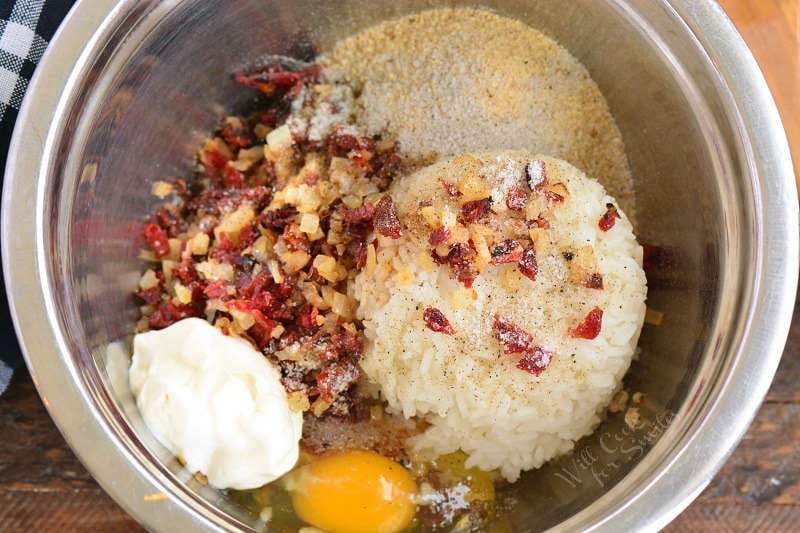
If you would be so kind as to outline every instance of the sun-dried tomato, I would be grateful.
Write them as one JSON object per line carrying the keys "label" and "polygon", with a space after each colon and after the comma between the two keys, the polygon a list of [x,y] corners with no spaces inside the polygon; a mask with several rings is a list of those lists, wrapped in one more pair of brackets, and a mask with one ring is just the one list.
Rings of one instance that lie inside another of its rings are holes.
{"label": "sun-dried tomato", "polygon": [[287,248],[292,251],[303,251],[307,253],[311,251],[311,242],[305,234],[299,231],[299,227],[295,225],[288,225],[284,227],[282,236]]}
{"label": "sun-dried tomato", "polygon": [[361,334],[339,325],[335,331],[330,335],[316,340],[315,343],[324,347],[319,353],[320,360],[327,362],[339,359],[346,356],[357,361],[361,356],[363,352],[363,342]]}
{"label": "sun-dried tomato", "polygon": [[449,229],[445,226],[441,226],[431,232],[428,241],[432,246],[437,246],[448,241],[451,237],[451,233]]}
{"label": "sun-dried tomato", "polygon": [[493,322],[493,335],[503,348],[503,354],[523,354],[517,363],[516,367],[536,376],[540,375],[548,366],[552,358],[552,354],[534,343],[533,337],[516,324],[496,313]]}
{"label": "sun-dried tomato", "polygon": [[[467,288],[472,287],[473,280],[478,276],[478,271],[475,263],[476,253],[473,247],[465,243],[456,243],[450,250],[446,259],[450,267],[450,274]],[[434,252],[434,255],[439,255]]]}
{"label": "sun-dried tomato", "polygon": [[256,141],[254,136],[252,133],[241,120],[235,120],[231,121],[226,121],[220,132],[221,136],[229,146],[239,148],[246,148],[253,145]]}
{"label": "sun-dried tomato", "polygon": [[214,247],[208,256],[220,263],[229,263],[232,265],[238,266],[242,264],[242,257],[238,248],[228,236],[226,232],[220,232],[218,236]]}
{"label": "sun-dried tomato", "polygon": [[435,249],[433,251],[432,249],[430,255],[433,260],[435,264],[440,265],[447,264],[448,260],[447,256],[441,256],[437,253]]}
{"label": "sun-dried tomato", "polygon": [[521,257],[518,262],[518,267],[521,273],[535,282],[538,272],[538,263],[536,257],[535,250],[532,246],[524,250]]}
{"label": "sun-dried tomato", "polygon": [[137,291],[135,295],[144,302],[149,305],[157,305],[162,301],[163,288],[159,286],[155,286],[147,289]]}
{"label": "sun-dried tomato", "polygon": [[307,305],[301,309],[296,318],[296,323],[298,326],[307,330],[316,330],[319,326],[316,320],[319,314],[317,306]]}
{"label": "sun-dried tomato", "polygon": [[360,375],[357,365],[350,358],[345,358],[331,363],[321,372],[316,376],[316,381],[319,392],[323,400],[332,401],[335,397],[348,389],[357,382]]}
{"label": "sun-dried tomato", "polygon": [[223,170],[229,161],[229,157],[218,150],[204,150],[201,151],[200,158],[205,165],[207,170],[213,169],[219,172]]}
{"label": "sun-dried tomato", "polygon": [[550,190],[545,190],[544,192],[544,196],[550,201],[554,203],[560,203],[564,201],[564,197],[560,194]]}
{"label": "sun-dried tomato", "polygon": [[283,230],[286,226],[295,222],[298,214],[296,207],[290,205],[286,205],[281,208],[265,212],[260,218],[261,225],[270,229]]}
{"label": "sun-dried tomato", "polygon": [[602,309],[598,307],[594,307],[586,316],[581,323],[569,331],[572,337],[590,340],[595,339],[599,334],[601,330],[603,313]]}
{"label": "sun-dried tomato", "polygon": [[426,326],[433,331],[450,335],[456,334],[456,332],[440,309],[430,306],[423,311],[423,319]]}
{"label": "sun-dried tomato", "polygon": [[549,229],[550,227],[549,221],[540,214],[536,219],[526,221],[527,226],[531,228]]}
{"label": "sun-dried tomato", "polygon": [[154,312],[150,316],[148,320],[150,328],[155,330],[165,328],[174,323],[185,318],[202,316],[202,311],[198,306],[192,305],[175,305],[172,301],[168,300],[162,302]]}
{"label": "sun-dried tomato", "polygon": [[239,248],[243,250],[251,246],[256,240],[260,236],[260,232],[257,228],[257,224],[248,224],[241,229],[238,240],[239,244]]}
{"label": "sun-dried tomato", "polygon": [[620,214],[613,204],[607,202],[606,206],[607,210],[601,217],[598,224],[599,228],[603,231],[608,231],[615,226],[616,219],[620,218]]}
{"label": "sun-dried tomato", "polygon": [[321,71],[321,67],[317,64],[295,72],[285,70],[280,64],[270,64],[257,71],[246,74],[236,72],[234,80],[242,85],[254,88],[269,96],[279,97],[289,93],[297,93],[303,84],[317,79]]}
{"label": "sun-dried tomato", "polygon": [[374,157],[370,160],[371,172],[370,176],[375,184],[382,190],[387,188],[393,178],[397,176],[402,169],[403,160],[396,152],[394,148],[386,151],[377,152]]}
{"label": "sun-dried tomato", "polygon": [[514,186],[508,190],[506,197],[506,205],[510,210],[519,211],[524,209],[527,205],[528,197],[526,193],[518,187]]}
{"label": "sun-dried tomato", "polygon": [[259,349],[262,349],[270,343],[272,332],[278,323],[268,318],[260,311],[255,309],[249,311],[254,320],[254,324],[247,330],[248,335],[254,340]]}
{"label": "sun-dried tomato", "polygon": [[492,200],[491,196],[486,198],[467,202],[462,206],[461,211],[462,219],[467,223],[473,223],[478,221],[488,215],[491,211]]}
{"label": "sun-dried tomato", "polygon": [[490,264],[496,265],[517,262],[521,260],[523,256],[524,250],[521,244],[515,240],[509,239],[493,245],[490,249],[490,256],[491,254]]}
{"label": "sun-dried tomato", "polygon": [[167,234],[163,229],[156,224],[148,224],[144,229],[144,237],[157,258],[161,259],[170,254],[170,247]]}
{"label": "sun-dried tomato", "polygon": [[494,338],[499,342],[503,349],[503,354],[515,354],[524,353],[531,350],[535,347],[533,337],[523,329],[506,318],[498,314],[494,314],[492,328]]}
{"label": "sun-dried tomato", "polygon": [[357,208],[344,208],[343,213],[345,221],[349,223],[369,221],[373,218],[375,210],[375,206],[368,202],[365,202]]}
{"label": "sun-dried tomato", "polygon": [[207,297],[212,298],[220,298],[228,295],[226,281],[220,280],[214,280],[206,285],[203,292]]}
{"label": "sun-dried tomato", "polygon": [[383,195],[376,205],[374,210],[373,223],[375,230],[379,233],[393,239],[398,239],[403,235],[400,222],[397,215],[396,209],[391,197],[388,193]]}
{"label": "sun-dried tomato", "polygon": [[199,280],[199,276],[196,270],[194,262],[188,259],[184,259],[172,269],[172,275],[179,279],[183,284],[188,286],[191,283]]}
{"label": "sun-dried tomato", "polygon": [[457,197],[462,195],[462,194],[453,183],[442,179],[442,184],[443,188],[448,195],[452,197]]}
{"label": "sun-dried tomato", "polygon": [[178,208],[174,205],[170,204],[166,204],[159,207],[156,213],[156,220],[159,226],[166,230],[168,237],[175,238],[183,231],[184,225],[184,220]]}
{"label": "sun-dried tomato", "polygon": [[525,352],[516,365],[517,368],[527,372],[537,377],[543,373],[548,367],[552,359],[553,354],[550,352],[545,350],[538,346],[534,346],[531,350]]}
{"label": "sun-dried tomato", "polygon": [[601,274],[597,273],[593,273],[586,276],[583,282],[584,286],[591,289],[598,289],[602,290],[604,287],[603,278]]}
{"label": "sun-dried tomato", "polygon": [[362,269],[366,265],[367,255],[367,245],[363,242],[355,241],[355,240],[348,243],[346,249],[347,253],[352,259],[357,269]]}
{"label": "sun-dried tomato", "polygon": [[241,189],[244,185],[244,174],[240,171],[230,165],[226,165],[223,172],[223,186],[227,189]]}
{"label": "sun-dried tomato", "polygon": [[234,204],[233,199],[225,191],[217,189],[207,189],[195,196],[189,197],[184,202],[184,210],[191,213],[204,213],[218,215],[223,211]]}
{"label": "sun-dried tomato", "polygon": [[547,178],[546,165],[543,160],[532,160],[526,165],[525,170],[526,180],[529,186],[532,191],[537,191],[543,188],[548,182]]}
{"label": "sun-dried tomato", "polygon": [[266,289],[271,282],[271,276],[267,271],[263,270],[253,277],[249,276],[251,275],[244,276],[238,280],[238,293],[245,298],[251,298],[266,290]]}
{"label": "sun-dried tomato", "polygon": [[329,134],[327,139],[330,147],[335,151],[347,153],[353,151],[361,151],[374,152],[376,147],[376,143],[374,139],[370,137],[364,137],[355,135],[349,132],[347,127],[339,125],[334,128]]}

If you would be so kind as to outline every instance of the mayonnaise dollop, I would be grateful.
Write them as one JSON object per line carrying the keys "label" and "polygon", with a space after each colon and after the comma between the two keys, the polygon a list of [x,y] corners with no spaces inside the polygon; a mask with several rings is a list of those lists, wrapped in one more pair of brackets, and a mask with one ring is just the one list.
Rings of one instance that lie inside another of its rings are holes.
{"label": "mayonnaise dollop", "polygon": [[279,370],[244,340],[226,336],[208,322],[198,318],[187,318],[161,330],[139,334],[134,337],[134,353],[129,375],[130,384],[145,423],[162,444],[184,461],[190,472],[203,472],[210,484],[219,488],[247,489],[261,486],[279,477],[291,469],[297,461],[302,427],[302,413],[290,411],[285,390],[281,383]]}

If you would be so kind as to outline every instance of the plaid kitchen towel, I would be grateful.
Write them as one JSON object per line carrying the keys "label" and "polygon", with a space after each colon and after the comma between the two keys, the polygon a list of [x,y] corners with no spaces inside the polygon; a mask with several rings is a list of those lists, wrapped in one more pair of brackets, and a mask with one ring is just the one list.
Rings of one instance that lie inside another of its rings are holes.
{"label": "plaid kitchen towel", "polygon": [[[0,169],[4,169],[10,140],[16,118],[29,81],[49,41],[73,4],[75,0],[0,0]],[[23,362],[14,332],[6,299],[4,281],[0,281],[2,292],[0,296],[0,395],[4,392],[14,369]]]}

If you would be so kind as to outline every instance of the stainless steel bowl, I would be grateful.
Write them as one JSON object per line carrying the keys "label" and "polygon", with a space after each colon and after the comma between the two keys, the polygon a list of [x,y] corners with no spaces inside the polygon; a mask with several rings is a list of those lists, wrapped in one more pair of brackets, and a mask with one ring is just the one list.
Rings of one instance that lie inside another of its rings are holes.
{"label": "stainless steel bowl", "polygon": [[[513,489],[520,503],[508,518],[517,530],[658,528],[666,524],[702,490],[741,438],[762,400],[775,371],[788,330],[798,273],[798,203],[788,149],[776,109],[754,59],[719,6],[711,0],[507,0],[486,1],[486,7],[529,23],[562,43],[587,66],[607,97],[623,135],[636,180],[640,241],[661,247],[668,258],[650,276],[649,306],[665,313],[661,327],[646,326],[640,342],[641,354],[625,380],[630,389],[645,392],[642,429],[631,431],[617,414],[577,445],[575,452],[523,477]],[[127,340],[137,316],[131,293],[142,265],[137,260],[139,223],[152,208],[151,181],[187,175],[198,144],[227,110],[245,108],[252,97],[230,81],[228,74],[266,54],[289,53],[294,36],[305,34],[326,48],[337,39],[381,20],[439,4],[423,0],[404,2],[224,0],[79,0],[45,55],[22,108],[9,157],[2,211],[3,260],[18,333],[40,394],[66,439],[103,487],[134,517],[152,529],[243,528],[265,526],[221,493],[199,485],[145,429],[123,380],[113,385],[118,358],[109,358],[109,343]]]}

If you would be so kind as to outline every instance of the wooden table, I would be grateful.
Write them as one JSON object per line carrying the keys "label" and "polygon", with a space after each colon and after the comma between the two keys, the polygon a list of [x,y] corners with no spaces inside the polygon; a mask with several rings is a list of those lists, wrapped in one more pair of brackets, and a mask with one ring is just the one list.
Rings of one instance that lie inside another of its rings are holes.
{"label": "wooden table", "polygon": [[[15,375],[9,388],[0,400],[0,529],[7,531],[37,530],[96,531],[141,531],[140,527],[104,493],[72,453],[48,416],[26,371],[20,370]],[[696,501],[668,527],[667,531],[755,531],[800,529],[800,313],[796,304],[793,325],[780,367],[765,402],[744,439],[715,479]],[[796,165],[800,160],[800,48],[798,42],[798,0],[722,0],[722,4],[737,24],[756,55],[775,94],[793,148]]]}

